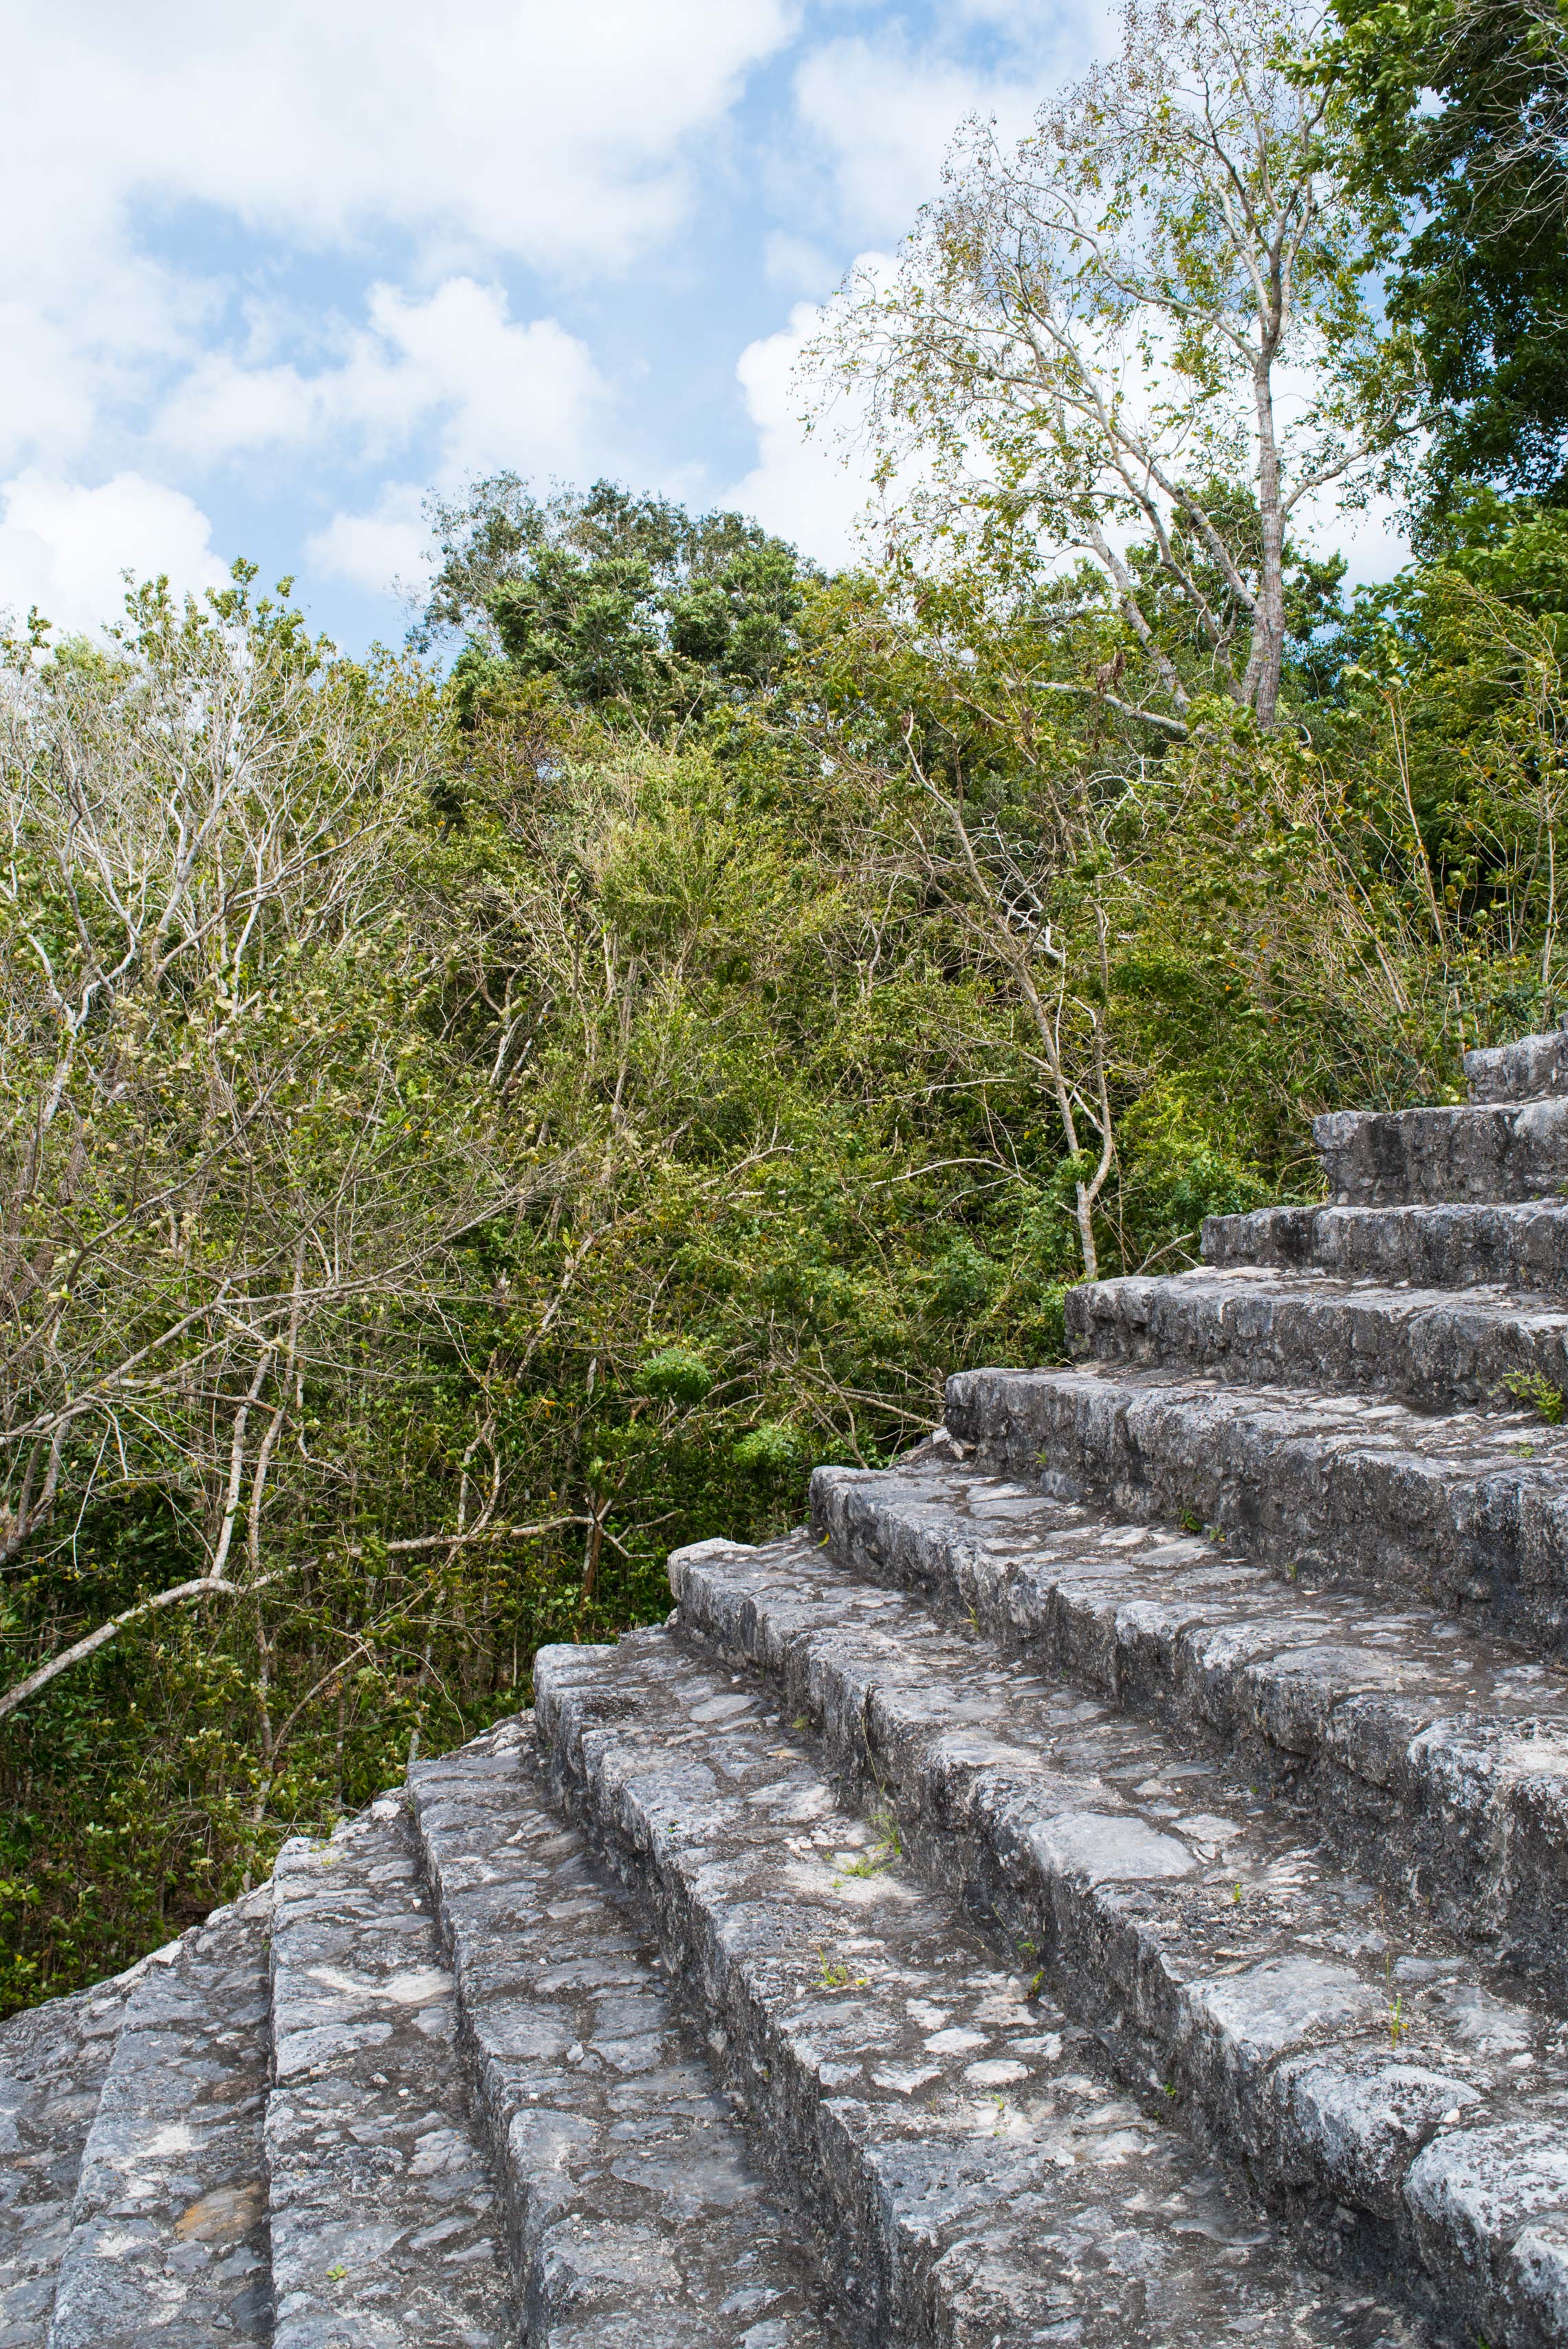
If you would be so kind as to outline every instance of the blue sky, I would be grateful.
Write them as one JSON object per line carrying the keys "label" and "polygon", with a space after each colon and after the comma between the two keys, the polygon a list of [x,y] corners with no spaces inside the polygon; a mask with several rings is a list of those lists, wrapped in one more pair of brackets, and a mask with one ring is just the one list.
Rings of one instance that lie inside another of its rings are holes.
{"label": "blue sky", "polygon": [[1109,31],[1099,6],[972,0],[900,9],[879,0],[273,0],[263,9],[147,0],[136,8],[11,0],[0,155],[15,234],[0,258],[0,605],[81,628],[111,614],[124,567],[201,587],[240,554],[296,576],[306,609],[347,648],[400,636],[408,616],[392,585],[419,579],[422,493],[507,464],[544,485],[608,474],[703,505],[738,502],[827,562],[845,554],[862,487],[828,451],[802,442],[790,366],[818,303],[860,253],[891,250],[936,182],[950,132],[974,109],[1020,129],[1042,96],[1088,62]]}

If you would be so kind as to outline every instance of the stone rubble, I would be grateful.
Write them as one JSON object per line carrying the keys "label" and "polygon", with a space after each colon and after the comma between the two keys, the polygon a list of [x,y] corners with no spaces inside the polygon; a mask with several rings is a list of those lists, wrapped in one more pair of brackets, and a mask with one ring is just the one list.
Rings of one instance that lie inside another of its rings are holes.
{"label": "stone rubble", "polygon": [[957,1373],[941,1428],[890,1470],[819,1469],[808,1527],[758,1549],[709,1541],[671,1557],[675,1613],[663,1629],[539,1655],[535,1710],[428,1764],[325,1839],[286,1845],[271,1881],[111,1982],[0,2023],[0,2349],[1568,2349],[1568,1030],[1468,1057],[1469,1104],[1317,1121],[1333,1202],[1211,1219],[1197,1271],[1105,1281],[1068,1298],[1074,1367]]}

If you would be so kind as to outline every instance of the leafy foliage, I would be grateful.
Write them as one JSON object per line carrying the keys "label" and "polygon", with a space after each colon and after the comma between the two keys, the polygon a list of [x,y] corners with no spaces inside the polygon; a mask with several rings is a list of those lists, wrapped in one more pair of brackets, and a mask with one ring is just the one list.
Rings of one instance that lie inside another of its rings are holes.
{"label": "leafy foliage", "polygon": [[1431,503],[1442,514],[1466,482],[1477,480],[1562,504],[1568,497],[1568,17],[1560,0],[1334,0],[1338,36],[1326,46],[1321,78],[1352,99],[1360,137],[1360,183],[1399,200],[1410,224],[1392,288],[1391,314],[1414,327],[1432,396]]}
{"label": "leafy foliage", "polygon": [[[1025,316],[1116,323],[1106,257],[1140,267],[1138,310],[1191,300],[1173,398],[1183,461],[1148,501],[1073,472],[1095,338],[994,410],[1004,476],[967,486],[951,468],[892,531],[885,561],[826,580],[754,525],[601,485],[540,502],[511,474],[434,511],[444,558],[418,638],[466,641],[445,681],[417,657],[344,661],[247,571],[200,607],[143,587],[103,644],[10,644],[0,677],[0,2005],[21,2004],[125,1961],[265,1868],[280,1837],[356,1807],[407,1764],[525,1702],[533,1650],[662,1614],[668,1549],[712,1535],[757,1538],[799,1520],[813,1461],[884,1462],[932,1422],[950,1368],[1060,1360],[1066,1289],[1087,1273],[1191,1262],[1204,1217],[1315,1191],[1310,1112],[1451,1095],[1462,1050],[1562,1012],[1568,542],[1560,505],[1456,489],[1407,572],[1346,605],[1338,564],[1295,554],[1259,450],[1214,423],[1233,386],[1242,248],[1205,196],[1179,13],[1149,9],[1126,56],[1055,119],[1095,219],[1057,313],[1032,280],[996,331],[993,357]],[[1334,109],[1290,110],[1305,61],[1236,51],[1235,26],[1284,18],[1204,1],[1200,29],[1227,107],[1261,91],[1263,146],[1301,168],[1281,199],[1309,247],[1325,447],[1366,391],[1368,464],[1390,446],[1355,204],[1322,222],[1317,178],[1344,161]],[[968,140],[969,178],[922,233],[973,294],[993,200],[1056,202],[1032,151],[1005,160]],[[995,388],[919,329],[906,386],[941,454]],[[1101,140],[1133,120],[1155,141],[1148,200]]]}
{"label": "leafy foliage", "polygon": [[891,268],[869,264],[852,273],[816,347],[829,408],[846,376],[861,385],[885,469],[919,460],[911,507],[928,530],[972,543],[1016,533],[1083,557],[1124,624],[1123,664],[1098,688],[1168,740],[1181,740],[1193,689],[1190,666],[1166,649],[1173,610],[1209,671],[1199,690],[1220,690],[1274,723],[1293,615],[1285,584],[1287,538],[1303,503],[1333,484],[1358,498],[1393,475],[1420,392],[1406,336],[1388,329],[1368,280],[1392,223],[1386,200],[1350,170],[1345,113],[1332,86],[1295,70],[1296,14],[1288,0],[1124,0],[1120,53],[1040,109],[1027,136],[1004,149],[991,123],[965,124],[948,160],[942,201],[925,209]]}
{"label": "leafy foliage", "polygon": [[474,484],[464,501],[432,507],[443,559],[414,641],[425,648],[441,633],[464,629],[469,637],[454,667],[459,715],[470,719],[485,692],[510,679],[545,679],[574,708],[624,705],[661,735],[777,682],[790,656],[806,585],[814,574],[791,548],[732,512],[693,517],[665,500],[634,496],[607,481],[539,503],[516,475],[503,472]]}

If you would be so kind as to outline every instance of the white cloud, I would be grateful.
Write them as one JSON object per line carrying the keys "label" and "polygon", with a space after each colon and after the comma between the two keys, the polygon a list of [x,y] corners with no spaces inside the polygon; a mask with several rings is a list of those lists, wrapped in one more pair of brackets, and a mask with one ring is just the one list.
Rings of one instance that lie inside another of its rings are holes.
{"label": "white cloud", "polygon": [[[65,254],[44,288],[30,285],[38,255],[16,238],[0,256],[0,343],[6,358],[0,378],[0,470],[31,462],[52,468],[77,459],[90,447],[108,409],[153,388],[171,359],[191,351],[211,296],[163,265],[120,251],[110,242]],[[7,127],[0,109],[0,155]]]}
{"label": "white cloud", "polygon": [[44,317],[28,304],[0,302],[0,342],[7,361],[0,375],[0,463],[8,462],[25,451],[46,451],[53,456],[69,456],[90,438],[98,403],[92,368],[85,364],[59,323]]}
{"label": "white cloud", "polygon": [[129,471],[90,489],[31,470],[0,485],[5,513],[0,523],[0,605],[19,615],[35,604],[57,630],[84,632],[117,616],[124,595],[123,572],[145,578],[166,573],[177,594],[225,585],[227,572],[210,546],[210,521],[186,494]]}
{"label": "white cloud", "polygon": [[204,461],[270,446],[348,450],[358,460],[380,460],[420,432],[438,434],[437,472],[446,481],[506,460],[533,473],[573,469],[587,460],[600,440],[611,393],[585,346],[552,318],[511,322],[504,291],[463,277],[450,279],[422,301],[384,284],[369,289],[367,326],[345,336],[339,361],[306,375],[291,363],[252,368],[222,353],[195,367],[169,402],[158,425],[162,440]]}
{"label": "white cloud", "polygon": [[825,44],[803,59],[795,76],[796,108],[826,170],[833,212],[857,239],[883,239],[900,235],[912,226],[920,205],[939,192],[942,163],[959,123],[971,115],[995,119],[1004,140],[1022,135],[1042,95],[1039,73],[984,76],[943,57],[908,50],[901,42],[856,36]]}
{"label": "white cloud", "polygon": [[1017,50],[1035,60],[1053,60],[1056,72],[1077,69],[1073,64],[1064,66],[1061,60],[1080,58],[1088,48],[1113,45],[1114,0],[1092,0],[1091,5],[1042,5],[1042,0],[947,0],[958,18],[991,26],[1009,36]]}
{"label": "white cloud", "polygon": [[841,265],[820,245],[799,235],[775,230],[766,236],[764,250],[764,274],[768,282],[789,293],[818,297],[830,291],[841,274]]}
{"label": "white cloud", "polygon": [[[795,543],[802,551],[830,566],[859,558],[858,528],[872,497],[869,461],[842,461],[846,450],[839,430],[823,428],[810,437],[799,419],[805,398],[795,374],[801,354],[816,330],[821,315],[819,305],[802,302],[792,308],[787,327],[747,346],[736,368],[758,436],[758,464],[726,493],[720,502],[756,516],[768,529]],[[880,256],[864,254],[857,266],[877,265]]]}
{"label": "white cloud", "polygon": [[[444,487],[505,464],[538,479],[581,476],[603,461],[613,398],[585,346],[550,317],[520,324],[510,320],[505,294],[465,278],[450,280],[424,302],[385,285],[371,289],[368,326],[351,336],[340,363],[306,377],[290,365],[248,369],[223,357],[203,363],[170,404],[160,428],[166,440],[211,458],[269,446],[308,448],[317,459],[335,446],[350,448],[356,461],[381,459],[434,437],[434,456],[427,478]],[[418,485],[398,480],[385,485],[368,511],[340,510],[309,542],[306,554],[316,571],[375,592],[421,579],[428,567]]]}
{"label": "white cloud", "polygon": [[147,0],[134,11],[100,0],[63,11],[53,0],[15,0],[7,18],[7,79],[13,91],[58,92],[62,103],[14,103],[0,165],[14,219],[26,212],[45,243],[96,237],[129,203],[202,204],[307,243],[341,244],[386,225],[406,229],[439,250],[442,238],[553,266],[624,263],[666,234],[687,202],[683,149],[731,106],[748,70],[780,47],[793,31],[794,0],[451,0],[437,10],[418,0],[276,0],[264,11],[210,7],[201,0]]}
{"label": "white cloud", "polygon": [[371,594],[383,595],[401,586],[418,595],[429,576],[428,530],[422,514],[423,492],[413,483],[392,483],[384,488],[372,511],[359,514],[341,512],[307,542],[306,554],[314,570],[324,576],[343,579]]}
{"label": "white cloud", "polygon": [[[547,273],[624,269],[666,241],[690,212],[699,145],[738,98],[748,72],[791,37],[798,0],[452,0],[434,11],[422,0],[277,0],[263,12],[155,0],[131,11],[97,0],[62,10],[53,0],[15,0],[6,17],[6,86],[0,97],[0,208],[26,227],[0,254],[0,324],[9,361],[0,396],[0,468],[139,462],[140,417],[203,354],[237,289],[212,254],[236,225],[294,252],[367,252],[393,237],[413,247],[407,274],[418,287],[514,261]],[[294,441],[318,410],[288,377],[210,368],[190,404],[191,426],[213,440],[218,393],[234,402],[237,441]]]}

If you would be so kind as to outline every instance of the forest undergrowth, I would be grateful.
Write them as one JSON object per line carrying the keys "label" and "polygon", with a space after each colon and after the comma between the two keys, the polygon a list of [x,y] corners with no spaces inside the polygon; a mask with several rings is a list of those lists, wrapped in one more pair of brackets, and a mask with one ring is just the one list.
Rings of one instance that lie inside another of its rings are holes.
{"label": "forest undergrowth", "polygon": [[[15,630],[0,682],[0,2011],[114,1970],[265,1872],[281,1837],[355,1810],[407,1767],[527,1702],[534,1649],[659,1618],[668,1549],[715,1534],[757,1540],[799,1521],[814,1462],[887,1463],[936,1419],[948,1371],[1061,1360],[1065,1290],[1081,1278],[1194,1261],[1203,1216],[1318,1193],[1307,1122],[1319,1110],[1459,1098],[1463,1050],[1553,1023],[1563,1013],[1568,546],[1560,420],[1514,393],[1515,432],[1453,373],[1451,246],[1429,303],[1387,155],[1426,130],[1445,71],[1498,151],[1460,8],[1404,12],[1427,46],[1402,118],[1378,8],[1341,11],[1327,82],[1279,8],[1129,11],[1125,50],[1006,154],[972,126],[890,281],[845,290],[814,362],[825,407],[852,387],[892,461],[921,450],[920,488],[884,519],[876,561],[828,576],[754,523],[599,485],[540,500],[512,473],[433,505],[436,584],[407,649],[346,659],[247,567],[199,605],[150,582],[94,641]],[[1389,585],[1346,594],[1341,561],[1298,551],[1293,499],[1319,478],[1402,488],[1417,554]],[[1180,129],[1195,56],[1238,91],[1223,164],[1253,209],[1215,206],[1212,156]],[[1179,321],[1160,398],[1107,404],[1099,376],[1119,333],[1123,387],[1150,317]],[[1317,384],[1314,415],[1270,443],[1255,390],[1276,358]],[[1553,104],[1552,12],[1492,9]],[[1470,440],[1433,429],[1441,367]],[[1143,193],[1107,189],[1106,125]]]}

